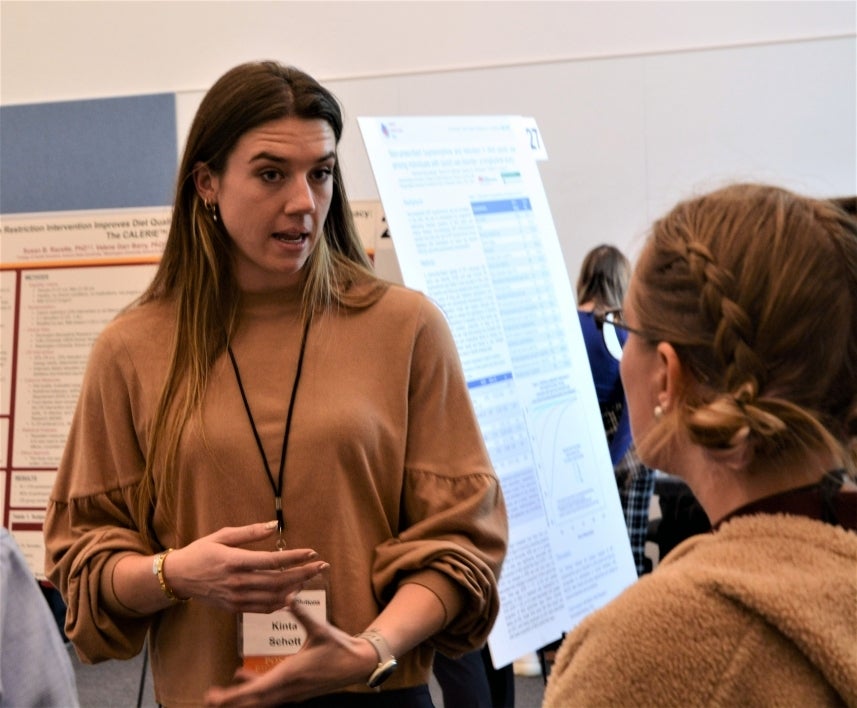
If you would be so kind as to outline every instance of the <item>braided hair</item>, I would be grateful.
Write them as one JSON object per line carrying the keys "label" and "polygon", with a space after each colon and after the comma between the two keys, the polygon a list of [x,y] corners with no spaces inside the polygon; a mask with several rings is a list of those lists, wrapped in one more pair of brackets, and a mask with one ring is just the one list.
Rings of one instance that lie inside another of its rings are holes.
{"label": "braided hair", "polygon": [[857,434],[857,222],[831,201],[806,198],[777,187],[741,183],[681,203],[654,225],[635,271],[635,286],[629,294],[641,328],[654,341],[669,341],[700,384],[687,391],[665,425],[656,426],[637,447],[658,453],[680,429],[694,442],[744,464],[761,454],[774,461],[787,458],[797,449],[832,452],[853,475]]}

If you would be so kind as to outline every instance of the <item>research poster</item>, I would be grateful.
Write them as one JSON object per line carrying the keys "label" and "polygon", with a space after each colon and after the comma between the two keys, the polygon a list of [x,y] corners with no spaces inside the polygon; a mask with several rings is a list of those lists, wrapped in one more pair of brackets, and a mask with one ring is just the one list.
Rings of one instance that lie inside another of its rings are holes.
{"label": "research poster", "polygon": [[546,155],[534,121],[516,116],[466,117],[362,117],[358,119],[405,284],[426,293],[445,313],[456,341],[476,414],[508,505],[511,545],[500,578],[501,612],[488,642],[495,666],[502,666],[555,640],[637,579],[574,298],[535,159]]}
{"label": "research poster", "polygon": [[152,276],[164,246],[170,218],[170,209],[160,208],[1,216],[0,225],[2,236],[0,348],[0,422],[2,426],[2,522],[11,530],[36,578],[44,579],[44,547],[42,531],[45,511],[71,421],[92,343],[110,319],[142,293]]}

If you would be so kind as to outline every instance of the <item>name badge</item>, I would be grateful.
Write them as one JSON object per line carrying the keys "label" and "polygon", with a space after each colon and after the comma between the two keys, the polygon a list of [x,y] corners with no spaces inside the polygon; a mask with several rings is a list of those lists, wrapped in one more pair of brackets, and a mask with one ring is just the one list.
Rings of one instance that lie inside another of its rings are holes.
{"label": "name badge", "polygon": [[[243,667],[262,673],[278,663],[285,657],[299,651],[306,639],[306,631],[303,626],[292,612],[284,608],[270,613],[243,613],[239,620],[240,653],[243,658]],[[301,590],[293,601],[299,604],[317,621],[324,622],[327,618],[327,598],[325,590]]]}

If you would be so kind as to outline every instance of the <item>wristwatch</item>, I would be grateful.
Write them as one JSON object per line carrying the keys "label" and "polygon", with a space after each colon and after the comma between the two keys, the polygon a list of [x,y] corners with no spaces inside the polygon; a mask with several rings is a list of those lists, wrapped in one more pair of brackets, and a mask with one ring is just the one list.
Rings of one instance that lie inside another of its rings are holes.
{"label": "wristwatch", "polygon": [[376,688],[389,678],[397,667],[397,661],[395,657],[392,653],[386,641],[378,631],[371,629],[355,635],[370,642],[375,649],[379,658],[379,662],[376,668],[369,677],[367,684],[370,688]]}

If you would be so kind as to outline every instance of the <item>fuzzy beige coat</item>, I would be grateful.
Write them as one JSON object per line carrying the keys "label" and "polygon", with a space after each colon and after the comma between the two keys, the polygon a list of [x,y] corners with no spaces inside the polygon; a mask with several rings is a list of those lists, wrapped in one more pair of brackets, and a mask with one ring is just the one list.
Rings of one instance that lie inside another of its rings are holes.
{"label": "fuzzy beige coat", "polygon": [[762,514],[732,519],[714,533],[692,537],[671,552],[654,573],[638,581],[615,600],[583,621],[562,643],[546,689],[544,708],[588,706],[857,706],[857,533],[804,517]]}

